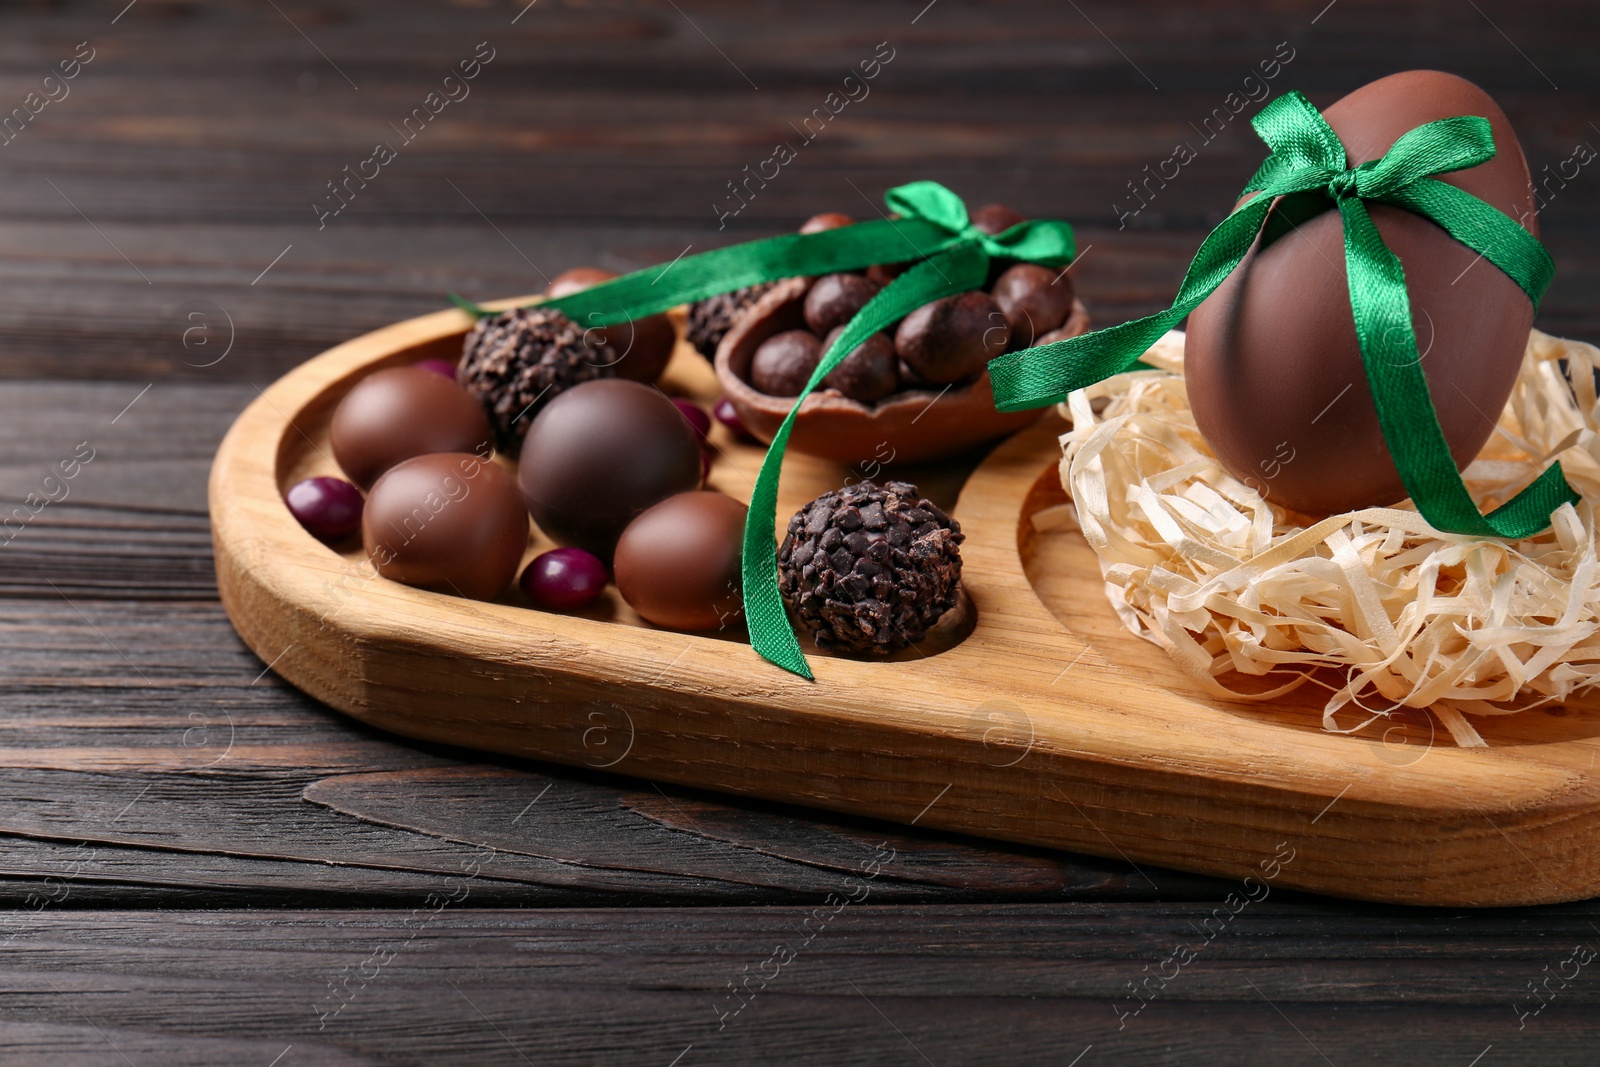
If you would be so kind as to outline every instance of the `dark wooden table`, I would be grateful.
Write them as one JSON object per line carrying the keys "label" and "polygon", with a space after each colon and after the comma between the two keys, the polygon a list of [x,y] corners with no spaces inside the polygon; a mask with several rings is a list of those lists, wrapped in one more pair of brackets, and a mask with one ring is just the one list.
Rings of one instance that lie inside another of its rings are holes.
{"label": "dark wooden table", "polygon": [[[731,4],[721,0],[467,0],[401,3],[99,0],[5,5],[0,24],[0,306],[0,511],[50,498],[0,551],[0,1062],[7,1064],[696,1064],[1519,1063],[1596,1063],[1600,905],[1451,913],[1360,905],[1274,891],[1141,1000],[1233,884],[1109,860],[1031,851],[406,742],[365,729],[285,686],[236,639],[216,597],[206,515],[206,471],[218,438],[260,387],[327,345],[438,306],[446,290],[488,297],[530,291],[577,263],[626,268],[781,230],[822,209],[868,214],[885,187],[922,176],[1079,227],[1081,289],[1103,323],[1164,307],[1199,240],[1261,157],[1243,113],[1207,142],[1196,127],[1240,97],[1300,87],[1320,103],[1394,69],[1436,65],[1477,79],[1513,116],[1535,171],[1552,168],[1541,225],[1561,269],[1539,319],[1548,331],[1600,338],[1600,172],[1570,164],[1579,145],[1600,145],[1595,5],[1497,0],[1094,3]],[[823,904],[880,842],[896,851],[863,900],[835,912]],[[729,189],[783,140],[798,155],[731,217]],[[1183,140],[1201,150],[1136,213],[1131,190]],[[396,151],[334,214],[329,184],[363,168],[380,141]],[[858,96],[805,143],[795,128],[836,90]],[[405,136],[403,121],[440,90],[459,97]],[[891,56],[864,90],[845,76],[873,56]],[[85,447],[94,457],[67,482],[50,473]],[[482,65],[466,87],[443,79],[475,53]],[[807,941],[800,925],[821,905],[828,921]]]}

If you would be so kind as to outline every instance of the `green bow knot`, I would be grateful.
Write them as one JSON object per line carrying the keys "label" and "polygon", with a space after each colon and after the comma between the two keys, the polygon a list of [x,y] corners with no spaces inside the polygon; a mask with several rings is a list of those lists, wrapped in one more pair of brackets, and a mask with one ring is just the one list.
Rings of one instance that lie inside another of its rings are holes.
{"label": "green bow knot", "polygon": [[997,407],[1007,411],[1044,406],[1133,366],[1146,350],[1201,303],[1237,268],[1267,227],[1263,242],[1273,239],[1274,206],[1286,220],[1325,209],[1305,198],[1332,200],[1343,221],[1348,289],[1361,355],[1385,441],[1408,494],[1429,523],[1441,531],[1480,537],[1523,538],[1547,528],[1552,511],[1579,498],[1555,462],[1519,494],[1485,517],[1463,483],[1438,420],[1420,363],[1403,266],[1383,241],[1367,210],[1367,203],[1389,204],[1426,217],[1513,279],[1536,308],[1553,275],[1553,263],[1539,240],[1500,210],[1435,176],[1479,165],[1496,155],[1490,124],[1483,117],[1461,116],[1426,123],[1402,135],[1383,157],[1350,168],[1343,144],[1314,106],[1298,91],[1273,99],[1251,122],[1272,151],[1240,195],[1258,194],[1239,204],[1203,241],[1168,311],[1083,336],[998,357],[989,364]]}
{"label": "green bow knot", "polygon": [[1044,219],[1021,222],[996,235],[986,233],[972,224],[966,206],[958,196],[944,186],[932,181],[918,181],[889,190],[884,197],[891,211],[906,219],[916,219],[933,224],[946,231],[953,239],[978,243],[991,258],[1011,258],[1048,266],[1063,266],[1070,262],[1076,252],[1071,227],[1064,222]]}
{"label": "green bow knot", "polygon": [[[919,261],[888,284],[847,324],[827,351],[775,434],[752,493],[743,542],[742,593],[752,646],[766,659],[808,679],[813,677],[788,619],[777,583],[776,502],[783,455],[801,404],[838,364],[871,336],[928,302],[984,286],[992,259],[1013,259],[1053,267],[1069,265],[1076,252],[1070,225],[1055,220],[1029,220],[992,236],[974,227],[964,203],[953,192],[933,181],[918,181],[889,190],[884,197],[892,216],[815,233],[782,235],[681,258],[668,265],[635,272],[560,298],[538,300],[524,306],[553,307],[584,327],[614,325],[736,289],[779,279],[863,269],[876,264]],[[495,313],[453,296],[456,305],[479,317]]]}

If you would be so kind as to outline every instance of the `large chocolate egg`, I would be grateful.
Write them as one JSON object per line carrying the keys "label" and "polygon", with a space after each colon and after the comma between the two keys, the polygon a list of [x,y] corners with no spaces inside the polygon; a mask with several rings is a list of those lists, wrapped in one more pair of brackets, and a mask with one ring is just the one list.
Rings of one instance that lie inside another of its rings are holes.
{"label": "large chocolate egg", "polygon": [[615,551],[614,575],[620,594],[643,617],[659,626],[686,631],[706,631],[742,624],[741,571],[742,542],[747,510],[746,506],[718,492],[698,491],[674,495],[642,513],[624,531]]}
{"label": "large chocolate egg", "polygon": [[486,451],[493,440],[483,406],[452,380],[422,367],[407,366],[377,371],[360,380],[339,403],[331,419],[330,440],[335,460],[351,481],[365,489],[371,487],[381,474],[403,460],[429,453]]}
{"label": "large chocolate egg", "polygon": [[507,470],[466,452],[416,456],[389,469],[371,488],[362,519],[363,544],[381,576],[410,585],[481,600],[491,599],[507,588],[515,574],[528,540],[528,517],[514,479]]}
{"label": "large chocolate egg", "polygon": [[[1236,270],[1189,318],[1185,363],[1188,396],[1199,428],[1226,468],[1275,503],[1312,516],[1396,503],[1407,496],[1382,435],[1359,350],[1348,293],[1341,217],[1329,200],[1327,210],[1309,219],[1277,220],[1282,233],[1264,247],[1259,242]],[[1432,221],[1399,208],[1369,203],[1371,219],[1405,269],[1417,346],[1436,412],[1458,467],[1468,464],[1487,440],[1515,382],[1533,318],[1530,302],[1515,282]],[[1324,110],[1325,119],[1345,144],[1351,166],[1381,157],[1403,133],[1430,121],[1464,115],[1488,118],[1496,148],[1494,159],[1475,167],[1436,177],[1489,203],[1537,235],[1529,172],[1519,143],[1503,111],[1481,90],[1456,75],[1413,70],[1365,85]]]}
{"label": "large chocolate egg", "polygon": [[701,451],[696,431],[664,393],[652,387],[623,379],[601,379],[572,387],[553,398],[531,423],[519,458],[518,477],[530,514],[543,532],[558,543],[583,548],[607,560],[623,530],[641,512],[669,496],[698,488],[702,475]]}
{"label": "large chocolate egg", "polygon": [[[658,379],[670,360],[677,338],[676,329],[666,314],[655,314],[636,320],[599,328],[588,334],[591,341],[604,341],[607,366],[612,366],[617,376],[648,384]],[[617,273],[599,268],[577,267],[558,275],[548,286],[547,296],[557,298],[572,294],[618,277]]]}

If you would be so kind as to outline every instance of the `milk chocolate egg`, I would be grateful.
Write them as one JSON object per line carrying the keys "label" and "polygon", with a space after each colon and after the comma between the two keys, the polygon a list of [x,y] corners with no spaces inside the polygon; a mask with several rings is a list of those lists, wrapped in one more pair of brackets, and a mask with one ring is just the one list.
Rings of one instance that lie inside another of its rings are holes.
{"label": "milk chocolate egg", "polygon": [[431,453],[480,451],[493,440],[482,405],[453,381],[426,369],[408,366],[377,371],[360,380],[337,405],[331,420],[330,441],[335,460],[353,483],[368,489],[384,471],[411,457]]}
{"label": "milk chocolate egg", "polygon": [[744,504],[715,491],[693,491],[672,496],[641,513],[624,531],[616,547],[614,571],[619,593],[644,618],[666,628],[692,631],[715,630],[738,624],[742,621],[741,574],[742,541],[747,510]]}
{"label": "milk chocolate egg", "polygon": [[[1382,435],[1359,350],[1348,293],[1341,217],[1328,199],[1321,214],[1279,224],[1280,236],[1255,246],[1236,270],[1189,318],[1184,367],[1189,399],[1199,428],[1227,469],[1276,503],[1312,516],[1396,503],[1407,496]],[[1529,299],[1511,279],[1435,223],[1403,209],[1368,202],[1368,210],[1383,239],[1404,266],[1417,347],[1436,411],[1458,468],[1470,463],[1491,433],[1516,378],[1533,318]],[[1490,122],[1497,154],[1477,167],[1435,176],[1485,201],[1538,235],[1527,162],[1506,116],[1486,93],[1459,77],[1429,70],[1388,76],[1358,89],[1323,111],[1346,148],[1350,166],[1381,157],[1402,134],[1424,123],[1454,116],[1482,116]],[[1272,215],[1286,215],[1281,200]]]}
{"label": "milk chocolate egg", "polygon": [[396,465],[379,478],[369,494],[362,521],[363,544],[381,576],[409,585],[488,601],[504,590],[515,576],[529,535],[528,515],[514,478],[503,468],[466,452],[418,456]]}

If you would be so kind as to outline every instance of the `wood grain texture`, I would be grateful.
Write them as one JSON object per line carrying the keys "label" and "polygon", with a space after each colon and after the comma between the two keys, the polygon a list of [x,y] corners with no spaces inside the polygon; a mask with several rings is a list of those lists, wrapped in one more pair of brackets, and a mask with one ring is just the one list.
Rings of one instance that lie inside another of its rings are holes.
{"label": "wood grain texture", "polygon": [[[1132,1062],[1142,1064],[1469,1063],[1492,1045],[1489,1061],[1569,1065],[1592,1064],[1597,992],[1577,979],[1536,1016],[1527,986],[1595,937],[1592,906],[1550,911],[1534,924],[1527,912],[1430,913],[1380,908],[1353,915],[1268,899],[1234,915],[1225,934],[1202,946],[1197,930],[1219,905],[879,907],[872,893],[842,909],[760,908],[500,911],[473,907],[476,890],[468,881],[460,903],[417,912],[139,913],[50,914],[8,947],[8,966],[0,975],[0,1023],[9,1039],[58,1050],[63,1062],[110,1062],[215,1063],[224,1053],[263,1065],[292,1045],[283,1062],[422,1064],[697,1064],[1047,1064]],[[1197,955],[1140,1009],[1129,989],[1185,944]]]}

